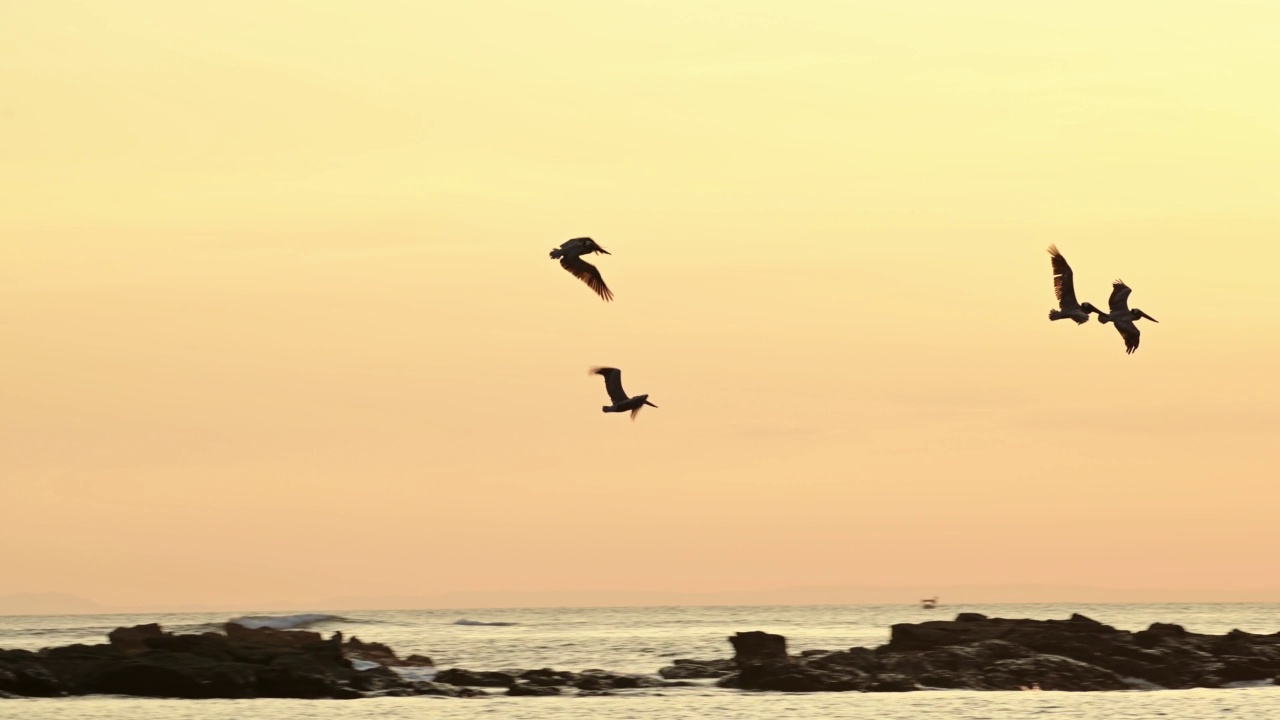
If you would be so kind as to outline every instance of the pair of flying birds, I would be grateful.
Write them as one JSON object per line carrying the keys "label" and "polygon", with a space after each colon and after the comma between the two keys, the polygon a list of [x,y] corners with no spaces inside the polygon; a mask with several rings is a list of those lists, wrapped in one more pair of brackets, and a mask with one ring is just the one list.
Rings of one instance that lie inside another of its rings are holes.
{"label": "pair of flying birds", "polygon": [[[550,252],[550,258],[559,259],[561,267],[581,280],[606,301],[611,301],[613,296],[596,267],[582,259],[583,255],[595,253],[612,254],[599,246],[592,238],[582,237],[569,240]],[[604,413],[629,412],[633,421],[644,406],[658,407],[647,400],[649,395],[645,394],[629,397],[621,385],[621,370],[610,367],[593,367],[589,373],[604,376],[605,386],[612,404],[601,407]]]}
{"label": "pair of flying birds", "polygon": [[1049,312],[1049,320],[1071,319],[1078,324],[1087,323],[1090,313],[1097,313],[1101,324],[1113,323],[1124,341],[1127,354],[1131,354],[1138,348],[1141,334],[1136,325],[1138,318],[1159,322],[1138,308],[1129,309],[1128,300],[1132,290],[1121,280],[1115,280],[1109,300],[1109,312],[1105,313],[1088,302],[1082,304],[1077,301],[1074,286],[1073,271],[1055,245],[1048,247],[1054,275],[1054,289],[1060,308]]}

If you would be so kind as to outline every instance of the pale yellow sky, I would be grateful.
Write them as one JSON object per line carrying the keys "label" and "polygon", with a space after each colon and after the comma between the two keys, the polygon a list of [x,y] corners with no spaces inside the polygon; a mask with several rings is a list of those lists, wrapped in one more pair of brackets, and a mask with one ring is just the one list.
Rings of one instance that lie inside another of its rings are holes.
{"label": "pale yellow sky", "polygon": [[[1270,2],[734,2],[478,2],[76,2],[0,4],[0,592],[70,591],[108,603],[219,603],[480,590],[737,590],[795,585],[1044,583],[1143,586],[1264,586],[1278,571],[1275,466],[1280,454],[1280,311],[1273,294],[1280,215],[1280,53],[1274,45],[1280,7]],[[1132,303],[1159,319],[1131,357],[1113,328],[1052,322],[1048,243],[1057,243],[1075,268],[1081,299],[1103,304],[1115,277],[1134,287]],[[588,234],[614,253],[598,262],[618,301],[606,305],[545,256],[553,245]],[[621,366],[627,390],[653,396],[637,423],[600,412],[605,390],[587,367]]]}

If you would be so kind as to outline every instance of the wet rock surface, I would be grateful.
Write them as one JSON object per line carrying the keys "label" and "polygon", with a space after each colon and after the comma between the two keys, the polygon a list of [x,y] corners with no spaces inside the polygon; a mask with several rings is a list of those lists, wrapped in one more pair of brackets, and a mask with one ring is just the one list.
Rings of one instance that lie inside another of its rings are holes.
{"label": "wet rock surface", "polygon": [[1077,614],[1066,620],[1017,620],[989,618],[976,613],[962,613],[956,620],[892,625],[890,643],[875,649],[853,648],[847,651],[807,651],[796,656],[777,651],[786,644],[781,636],[741,633],[730,640],[737,651],[733,660],[738,672],[721,678],[718,685],[753,690],[898,692],[923,689],[1017,690],[1037,686],[1042,690],[1093,691],[1165,688],[1213,688],[1240,681],[1267,681],[1280,673],[1280,634],[1258,635],[1236,630],[1221,636],[1190,633],[1180,626],[1158,623],[1140,632],[1123,631]]}
{"label": "wet rock surface", "polygon": [[181,698],[357,698],[371,693],[438,694],[431,684],[404,679],[384,665],[357,671],[346,651],[358,658],[374,657],[393,665],[413,665],[397,658],[387,647],[354,640],[344,644],[340,633],[328,639],[315,632],[249,628],[228,622],[223,633],[171,634],[154,624],[118,629],[108,634],[108,644],[66,646],[33,653],[20,650],[0,651],[0,691],[16,695],[52,697],[70,695],[105,694]]}
{"label": "wet rock surface", "polygon": [[874,649],[810,650],[790,655],[784,636],[756,631],[738,633],[728,639],[735,652],[731,659],[679,659],[653,675],[617,673],[596,669],[574,672],[550,668],[494,671],[449,668],[426,681],[395,669],[433,667],[431,659],[417,655],[402,659],[388,646],[335,634],[327,639],[317,632],[226,625],[223,633],[173,634],[154,624],[117,629],[108,635],[108,644],[66,646],[38,651],[0,650],[0,698],[103,694],[185,698],[345,698],[428,695],[464,698],[500,693],[516,696],[605,696],[632,690],[697,686],[785,692],[903,692],[932,689],[1091,691],[1207,687],[1280,680],[1280,634],[1260,635],[1235,630],[1224,635],[1197,635],[1177,625],[1157,623],[1139,632],[1122,631],[1077,614],[1066,620],[1010,620],[963,612],[955,620],[893,625],[888,644]]}
{"label": "wet rock surface", "polygon": [[657,673],[662,677],[669,680],[705,679],[721,678],[736,671],[736,664],[731,660],[708,660],[678,659],[670,666],[661,668]]}

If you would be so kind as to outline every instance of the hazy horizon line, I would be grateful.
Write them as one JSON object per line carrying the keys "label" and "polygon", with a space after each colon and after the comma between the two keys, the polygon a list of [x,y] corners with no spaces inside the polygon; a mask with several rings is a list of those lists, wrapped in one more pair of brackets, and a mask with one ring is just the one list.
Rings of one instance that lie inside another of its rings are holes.
{"label": "hazy horizon line", "polygon": [[293,613],[309,611],[490,610],[541,608],[581,608],[689,606],[716,607],[858,605],[916,605],[922,597],[940,597],[940,606],[1054,604],[1227,604],[1280,602],[1280,585],[1230,589],[1197,586],[1145,588],[1063,584],[1020,584],[1010,583],[937,586],[887,585],[845,586],[793,586],[761,590],[689,591],[598,590],[553,591],[482,590],[421,594],[341,595],[310,601],[285,600],[217,603],[164,602],[144,605],[104,603],[69,592],[16,592],[0,595],[0,615],[48,615],[231,612],[276,612]]}

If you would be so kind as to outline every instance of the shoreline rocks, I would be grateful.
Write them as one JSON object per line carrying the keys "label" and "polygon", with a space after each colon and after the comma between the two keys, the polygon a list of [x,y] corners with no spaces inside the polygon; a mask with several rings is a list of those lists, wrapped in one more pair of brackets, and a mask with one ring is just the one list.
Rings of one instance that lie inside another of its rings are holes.
{"label": "shoreline rocks", "polygon": [[108,644],[59,646],[38,651],[0,650],[0,698],[102,694],[181,698],[336,698],[428,695],[477,698],[501,691],[513,696],[597,696],[638,689],[707,686],[712,679],[717,687],[753,691],[806,692],[904,692],[935,689],[1091,691],[1214,688],[1240,683],[1280,682],[1280,633],[1261,635],[1234,630],[1224,635],[1201,635],[1174,624],[1156,623],[1138,632],[1123,631],[1077,614],[1066,620],[999,619],[963,612],[954,620],[892,625],[889,643],[874,649],[810,650],[790,655],[785,636],[756,631],[741,632],[728,639],[735,653],[731,659],[680,659],[650,675],[590,670],[575,672],[551,669],[484,671],[450,668],[431,675],[420,670],[435,667],[430,658],[414,655],[402,659],[387,645],[305,631],[225,625],[223,633],[172,634],[153,624],[117,629],[108,634]]}
{"label": "shoreline rocks", "polygon": [[[835,652],[812,650],[794,656],[786,653],[784,637],[765,633],[739,633],[730,640],[736,651],[732,662],[737,671],[720,677],[718,686],[751,690],[802,692],[897,692],[934,689],[958,689],[1008,691],[1037,687],[1042,690],[1085,691],[1216,688],[1234,683],[1274,681],[1280,673],[1280,634],[1258,635],[1235,630],[1221,637],[1192,633],[1177,625],[1158,623],[1140,632],[1123,631],[1076,613],[1066,620],[1017,620],[990,618],[976,613],[962,613],[954,620],[892,625],[890,642],[876,649],[856,648]],[[659,673],[679,673],[690,663],[709,668],[708,661],[679,661]]]}
{"label": "shoreline rocks", "polygon": [[[344,642],[340,632],[327,640],[318,632],[246,627],[228,622],[224,633],[172,634],[153,624],[117,629],[109,633],[107,645],[78,644],[32,652],[21,650],[0,650],[0,692],[35,697],[100,694],[182,698],[355,698],[377,693],[464,695],[462,689],[435,687],[430,683],[405,679],[388,667],[430,664],[428,658],[399,659],[388,647],[355,639]],[[351,659],[377,659],[377,666],[366,669],[356,669]]]}

